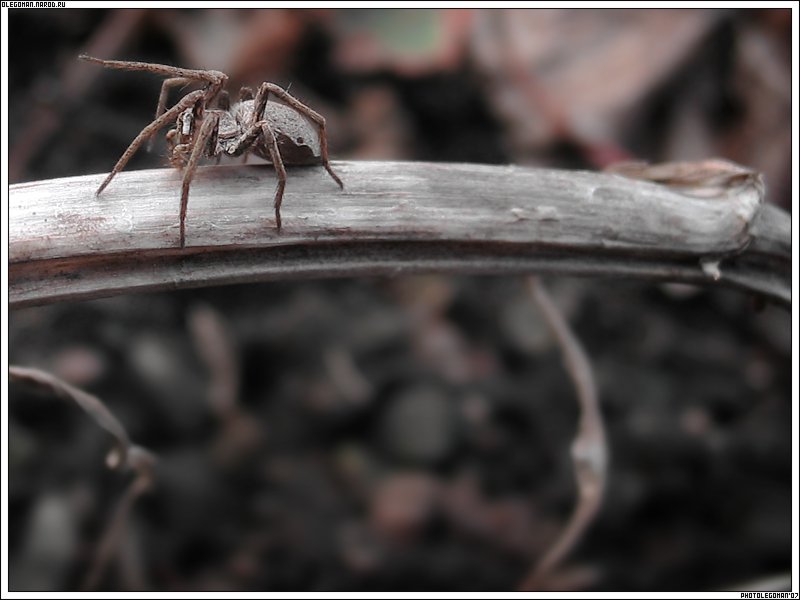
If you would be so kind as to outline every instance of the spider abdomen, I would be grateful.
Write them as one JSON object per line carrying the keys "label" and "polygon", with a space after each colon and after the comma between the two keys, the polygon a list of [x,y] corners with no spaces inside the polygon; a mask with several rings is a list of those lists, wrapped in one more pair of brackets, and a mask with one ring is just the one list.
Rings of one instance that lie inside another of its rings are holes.
{"label": "spider abdomen", "polygon": [[[312,165],[321,163],[321,151],[317,128],[313,122],[293,109],[279,102],[267,101],[265,116],[274,134],[284,163],[288,165]],[[233,105],[231,112],[234,117],[239,128],[240,134],[246,130],[252,121],[252,115],[254,108],[254,100],[247,100]],[[249,151],[271,163],[269,151],[263,139],[258,139]]]}

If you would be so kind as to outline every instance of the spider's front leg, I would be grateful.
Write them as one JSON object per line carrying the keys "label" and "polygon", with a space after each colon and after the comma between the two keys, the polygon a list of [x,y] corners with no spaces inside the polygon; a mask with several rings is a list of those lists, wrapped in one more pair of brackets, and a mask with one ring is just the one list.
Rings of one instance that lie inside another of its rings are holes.
{"label": "spider's front leg", "polygon": [[[171,88],[192,83],[193,80],[185,77],[173,77],[165,80],[162,84],[155,116],[156,121],[165,111],[169,92]],[[153,140],[152,136],[149,140],[146,148],[149,153],[152,150]]]}
{"label": "spider's front leg", "polygon": [[156,133],[168,123],[173,120],[183,111],[194,104],[202,98],[204,93],[201,89],[187,95],[177,104],[142,130],[139,134],[130,144],[106,178],[98,188],[96,195],[100,195],[116,174],[122,170],[133,155],[142,144],[146,140]]}
{"label": "spider's front leg", "polygon": [[192,150],[184,168],[181,197],[180,212],[180,247],[185,248],[185,223],[187,211],[189,190],[195,171],[200,159],[204,155],[208,155],[209,143],[217,137],[219,125],[219,113],[208,111],[192,143]]}

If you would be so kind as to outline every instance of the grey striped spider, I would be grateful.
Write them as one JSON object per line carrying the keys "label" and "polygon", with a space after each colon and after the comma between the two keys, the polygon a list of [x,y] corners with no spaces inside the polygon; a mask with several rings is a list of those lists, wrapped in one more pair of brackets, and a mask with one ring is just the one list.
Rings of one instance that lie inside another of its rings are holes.
{"label": "grey striped spider", "polygon": [[[190,185],[200,159],[204,157],[240,156],[252,153],[272,163],[277,173],[278,183],[274,198],[276,228],[281,229],[280,209],[286,182],[285,164],[296,165],[322,164],[334,181],[343,189],[343,183],[330,166],[324,117],[292,96],[277,84],[263,82],[255,94],[248,88],[242,88],[238,102],[231,106],[228,94],[224,89],[228,77],[222,72],[211,70],[195,70],[144,62],[103,60],[81,54],[80,59],[114,69],[146,71],[167,76],[163,83],[154,120],[141,131],[128,147],[96,192],[98,196],[124,167],[142,144],[171,123],[176,124],[167,134],[170,164],[183,171],[180,210],[180,247],[185,248],[185,225]],[[318,143],[292,134],[298,119],[307,118],[318,127]],[[203,88],[188,93],[168,110],[166,105],[170,88],[199,82]],[[276,97],[279,102],[267,103],[270,95]]]}

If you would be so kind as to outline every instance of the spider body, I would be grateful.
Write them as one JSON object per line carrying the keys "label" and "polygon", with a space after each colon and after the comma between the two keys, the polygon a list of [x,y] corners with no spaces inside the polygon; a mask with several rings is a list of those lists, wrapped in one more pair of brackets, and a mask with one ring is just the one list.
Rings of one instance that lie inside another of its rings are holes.
{"label": "spider body", "polygon": [[[278,148],[284,164],[295,165],[309,165],[322,164],[320,145],[311,123],[306,119],[285,105],[271,101],[266,104],[265,119],[269,124],[275,136]],[[228,156],[237,156],[235,145],[236,137],[245,131],[248,123],[252,122],[255,109],[255,100],[244,100],[234,105],[229,112],[220,115],[220,121],[217,151]],[[269,150],[263,138],[258,138],[249,151],[267,161],[272,162]]]}
{"label": "spider body", "polygon": [[[154,121],[142,130],[129,146],[97,191],[99,196],[117,172],[122,170],[138,148],[160,130],[172,123],[175,127],[166,133],[170,164],[183,171],[180,211],[180,248],[185,247],[185,224],[190,184],[200,159],[245,156],[251,153],[272,163],[278,175],[278,183],[274,199],[276,227],[281,228],[280,208],[286,182],[285,164],[296,165],[321,164],[339,186],[343,187],[341,180],[333,171],[329,162],[324,118],[274,83],[263,82],[254,96],[250,88],[242,88],[239,101],[232,106],[225,88],[228,76],[218,71],[192,70],[150,63],[102,60],[82,55],[81,59],[111,68],[148,71],[170,76],[163,84]],[[203,83],[203,89],[188,93],[171,108],[166,107],[169,88],[196,82]],[[279,101],[270,101],[270,94]]]}

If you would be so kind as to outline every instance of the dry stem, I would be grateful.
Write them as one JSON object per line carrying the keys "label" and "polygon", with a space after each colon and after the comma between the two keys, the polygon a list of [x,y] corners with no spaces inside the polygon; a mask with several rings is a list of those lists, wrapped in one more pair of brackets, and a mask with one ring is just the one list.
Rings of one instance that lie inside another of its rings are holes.
{"label": "dry stem", "polygon": [[14,366],[9,366],[9,379],[36,389],[42,390],[63,399],[73,401],[86,411],[99,426],[109,432],[115,438],[116,448],[107,456],[108,467],[134,470],[135,477],[118,503],[102,535],[86,578],[84,582],[84,589],[94,589],[101,580],[107,566],[119,547],[130,512],[137,498],[152,487],[154,474],[155,456],[147,450],[131,443],[127,431],[100,399],[71,385],[49,373],[37,369]]}
{"label": "dry stem", "polygon": [[342,162],[334,165],[346,184],[342,192],[320,167],[289,168],[281,231],[277,231],[270,206],[276,179],[269,165],[199,168],[192,186],[187,223],[187,249],[180,250],[178,220],[180,173],[170,170],[121,172],[99,198],[94,193],[103,175],[18,184],[10,188],[9,298],[12,307],[141,291],[291,278],[384,275],[411,272],[490,274],[545,273],[633,278],[740,287],[786,304],[791,301],[791,264],[790,217],[778,208],[762,204],[763,188],[745,183],[712,198],[700,198],[666,186],[613,174],[482,165],[378,162]]}
{"label": "dry stem", "polygon": [[571,448],[578,491],[578,500],[572,515],[557,539],[537,565],[526,577],[521,586],[522,591],[540,589],[547,576],[553,573],[579,540],[601,507],[606,480],[608,453],[602,417],[599,407],[598,394],[590,362],[579,341],[571,331],[568,324],[545,289],[535,278],[531,277],[528,281],[531,296],[543,315],[551,333],[560,346],[565,366],[576,388],[580,411],[577,433]]}

